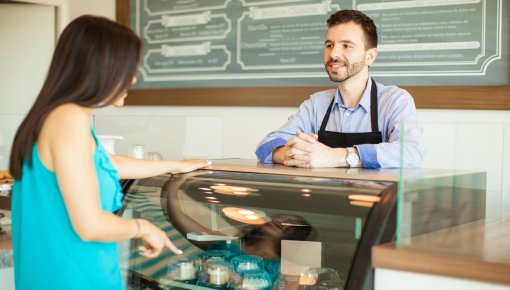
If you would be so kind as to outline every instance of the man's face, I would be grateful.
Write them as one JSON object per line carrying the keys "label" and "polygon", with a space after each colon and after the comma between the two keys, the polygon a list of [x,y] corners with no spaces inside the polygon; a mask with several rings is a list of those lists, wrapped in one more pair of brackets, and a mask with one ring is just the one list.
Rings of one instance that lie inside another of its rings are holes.
{"label": "man's face", "polygon": [[342,82],[358,74],[366,69],[368,72],[368,65],[372,64],[375,59],[377,52],[376,48],[366,50],[364,35],[363,31],[359,25],[351,22],[330,27],[327,31],[324,50],[324,61],[325,67],[330,79],[335,82]]}

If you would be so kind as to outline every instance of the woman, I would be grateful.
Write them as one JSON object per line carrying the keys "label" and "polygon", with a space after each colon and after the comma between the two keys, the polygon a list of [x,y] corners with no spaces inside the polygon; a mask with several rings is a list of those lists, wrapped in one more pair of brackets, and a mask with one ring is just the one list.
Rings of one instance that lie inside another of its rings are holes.
{"label": "woman", "polygon": [[49,70],[47,78],[34,104],[18,129],[13,143],[9,169],[15,179],[12,196],[13,239],[16,289],[123,289],[116,242],[141,237],[140,254],[149,257],[156,257],[165,247],[177,254],[183,253],[173,245],[163,231],[144,219],[125,219],[113,214],[121,205],[122,194],[120,190],[119,178],[143,178],[168,172],[173,173],[188,172],[208,165],[207,160],[181,161],[147,161],[118,156],[109,156],[97,140],[95,133],[90,127],[90,115],[93,108],[109,106],[121,107],[127,95],[126,89],[134,83],[141,51],[141,41],[130,29],[105,18],[90,16],[81,16],[70,23],[60,37]]}

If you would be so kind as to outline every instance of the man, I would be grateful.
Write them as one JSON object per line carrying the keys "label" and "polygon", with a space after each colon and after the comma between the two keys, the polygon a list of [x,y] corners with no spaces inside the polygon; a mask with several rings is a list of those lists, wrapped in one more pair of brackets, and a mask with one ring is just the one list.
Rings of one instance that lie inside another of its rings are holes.
{"label": "man", "polygon": [[256,154],[260,161],[266,163],[280,163],[288,166],[305,167],[350,167],[383,168],[400,167],[401,145],[403,138],[403,167],[420,167],[425,153],[421,135],[422,130],[417,120],[415,104],[410,94],[404,90],[395,86],[386,86],[376,82],[369,77],[369,67],[377,58],[377,31],[373,20],[361,12],[353,10],[341,10],[332,15],[327,21],[328,27],[324,49],[324,64],[330,79],[338,84],[336,89],[318,92],[314,94],[300,106],[299,111],[295,114],[278,130],[267,135],[257,147]]}

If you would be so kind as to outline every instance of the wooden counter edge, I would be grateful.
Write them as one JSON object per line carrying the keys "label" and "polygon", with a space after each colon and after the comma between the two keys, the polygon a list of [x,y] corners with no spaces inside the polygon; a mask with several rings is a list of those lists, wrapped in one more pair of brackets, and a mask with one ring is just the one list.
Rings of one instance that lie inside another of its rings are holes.
{"label": "wooden counter edge", "polygon": [[0,252],[5,251],[12,251],[13,246],[12,243],[12,233],[10,229],[5,231],[7,233],[0,235]]}
{"label": "wooden counter edge", "polygon": [[0,196],[0,210],[11,210],[11,197],[9,196]]}
{"label": "wooden counter edge", "polygon": [[436,253],[428,252],[424,250],[412,249],[397,249],[394,243],[372,246],[372,268],[384,268],[412,272],[445,276],[475,280],[501,284],[510,284],[510,264],[504,264],[486,261],[475,260],[465,257]]}

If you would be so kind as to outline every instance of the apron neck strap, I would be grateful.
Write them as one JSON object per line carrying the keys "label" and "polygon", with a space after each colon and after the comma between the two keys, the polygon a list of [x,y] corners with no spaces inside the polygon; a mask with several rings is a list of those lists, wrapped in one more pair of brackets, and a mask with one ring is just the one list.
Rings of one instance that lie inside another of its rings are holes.
{"label": "apron neck strap", "polygon": [[[371,106],[370,110],[371,118],[371,124],[372,132],[379,132],[378,123],[378,108],[377,91],[377,87],[375,81],[371,78],[372,83],[371,88]],[[324,117],[320,127],[320,130],[324,131],[327,124],[329,120],[329,117],[333,107],[336,95],[335,95],[332,100]]]}

